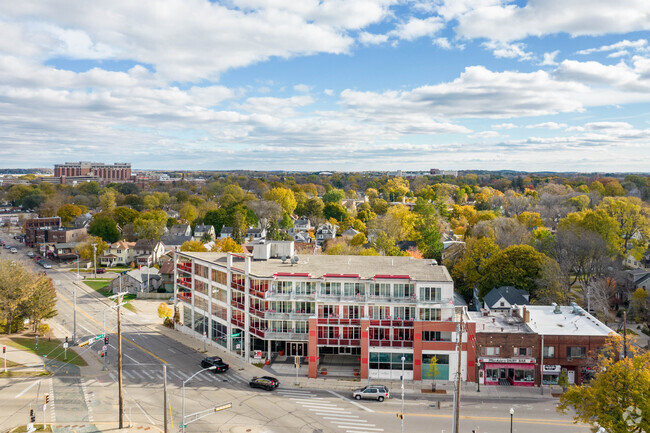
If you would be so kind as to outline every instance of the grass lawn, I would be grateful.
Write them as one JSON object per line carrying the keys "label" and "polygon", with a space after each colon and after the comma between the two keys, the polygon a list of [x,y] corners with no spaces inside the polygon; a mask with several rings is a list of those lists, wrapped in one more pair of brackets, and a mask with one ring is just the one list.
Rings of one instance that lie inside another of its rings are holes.
{"label": "grass lawn", "polygon": [[[39,422],[35,423],[34,424],[35,430],[33,431],[38,432],[52,432],[51,426],[47,424],[46,425],[44,430],[43,427],[43,423]],[[13,430],[10,430],[11,433],[22,433],[27,432],[27,427],[28,426],[25,425],[14,428]]]}
{"label": "grass lawn", "polygon": [[86,279],[82,282],[94,290],[99,292],[105,296],[109,296],[112,294],[110,290],[106,289],[110,284],[112,280],[108,279],[101,279]]}
{"label": "grass lawn", "polygon": [[46,338],[39,337],[39,346],[38,350],[33,349],[35,340],[33,337],[10,337],[8,344],[21,350],[27,350],[40,356],[46,355],[48,359],[53,359],[62,362],[67,362],[74,365],[81,366],[85,366],[88,364],[79,356],[78,356],[74,349],[69,348],[67,351],[67,361],[64,360],[64,356],[63,341],[57,339],[53,339],[50,341]]}

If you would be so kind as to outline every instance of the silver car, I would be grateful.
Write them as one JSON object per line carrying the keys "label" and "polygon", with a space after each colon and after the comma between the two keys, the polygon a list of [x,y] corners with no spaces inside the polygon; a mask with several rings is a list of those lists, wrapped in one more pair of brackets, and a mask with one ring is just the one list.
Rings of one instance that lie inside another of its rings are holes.
{"label": "silver car", "polygon": [[390,397],[389,391],[387,387],[383,385],[370,385],[363,388],[354,391],[353,396],[356,400],[365,399],[373,399],[381,402]]}

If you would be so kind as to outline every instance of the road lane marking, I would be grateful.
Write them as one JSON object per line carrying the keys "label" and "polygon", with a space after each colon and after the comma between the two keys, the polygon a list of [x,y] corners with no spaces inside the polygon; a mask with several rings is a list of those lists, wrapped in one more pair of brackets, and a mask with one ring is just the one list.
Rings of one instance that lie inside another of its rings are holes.
{"label": "road lane marking", "polygon": [[360,404],[341,395],[333,391],[329,390],[327,391],[343,400],[348,402],[366,411],[371,412],[375,412],[375,411]]}
{"label": "road lane marking", "polygon": [[385,430],[382,428],[374,428],[363,426],[348,425],[342,424],[344,425],[337,425],[338,428],[347,429],[354,429],[357,431],[361,430],[362,431],[378,431],[380,432]]}
{"label": "road lane marking", "polygon": [[326,405],[328,406],[322,405],[312,405],[302,404],[303,407],[308,408],[319,408],[322,410],[342,411],[345,411],[346,409],[335,407],[337,406]]}
{"label": "road lane marking", "polygon": [[[372,427],[376,427],[376,425],[374,424],[368,424],[367,421],[363,420],[340,420],[340,419],[336,421],[330,421],[330,423],[335,424],[347,424],[357,426],[359,426],[355,428]],[[358,424],[351,424],[353,423],[360,423]]]}
{"label": "road lane marking", "polygon": [[292,394],[300,396],[309,396],[314,395],[310,392],[302,391],[288,390],[284,390],[279,392],[281,394]]}
{"label": "road lane marking", "polygon": [[342,419],[342,417],[324,416],[323,419],[332,420],[336,420],[337,423],[348,422],[352,422],[367,423],[367,421],[365,420],[346,419]]}
{"label": "road lane marking", "polygon": [[321,399],[312,398],[314,399],[295,398],[292,398],[289,400],[293,400],[299,403],[305,402],[314,403],[331,403],[329,402],[331,401],[322,399],[322,401],[320,401]]}
{"label": "road lane marking", "polygon": [[323,408],[308,408],[309,411],[318,412],[322,412],[327,413],[331,415],[348,414],[350,414],[350,412],[340,412],[329,409]]}
{"label": "road lane marking", "polygon": [[[592,426],[582,423],[575,423],[570,420],[559,420],[537,419],[521,418],[519,422],[526,424],[556,425],[561,426],[576,426],[588,428]],[[460,418],[468,420],[495,421],[510,422],[510,417],[494,417],[466,416],[461,415]],[[452,418],[452,415],[417,413],[409,413],[405,416],[431,417],[438,418]],[[395,412],[377,411],[377,413],[390,414],[395,414]]]}
{"label": "road lane marking", "polygon": [[[169,364],[165,360],[156,355],[127,338],[122,337],[123,340],[129,343],[158,360],[164,364]],[[107,330],[107,328],[104,328],[102,324],[96,320],[91,316],[81,309],[77,309],[78,311],[92,321],[99,325],[102,329]],[[74,304],[63,296],[58,297],[63,300],[74,308]]]}
{"label": "road lane marking", "polygon": [[40,383],[41,380],[40,379],[35,382],[34,382],[18,394],[14,397],[17,398],[21,397],[24,394],[30,389],[36,385]]}
{"label": "road lane marking", "polygon": [[[338,416],[335,418],[327,418],[329,419],[333,419],[350,418],[359,418],[359,416],[355,415],[349,415],[335,414]],[[316,413],[318,415],[332,416],[334,414]],[[354,421],[356,420],[352,420],[350,421]]]}

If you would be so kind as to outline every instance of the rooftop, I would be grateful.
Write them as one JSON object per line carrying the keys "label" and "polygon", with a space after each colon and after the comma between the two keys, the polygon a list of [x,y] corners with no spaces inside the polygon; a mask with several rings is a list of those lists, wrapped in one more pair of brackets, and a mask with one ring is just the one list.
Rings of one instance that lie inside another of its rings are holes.
{"label": "rooftop", "polygon": [[533,333],[530,327],[527,326],[520,317],[512,315],[510,311],[506,312],[496,312],[492,311],[485,317],[482,312],[475,312],[469,311],[468,313],[471,321],[476,322],[476,333],[498,333],[502,332],[507,333]]}
{"label": "rooftop", "polygon": [[[414,281],[436,281],[452,283],[452,280],[445,266],[432,265],[431,260],[417,259],[409,257],[361,256],[346,256],[310,255],[299,257],[298,263],[293,265],[288,261],[283,264],[281,259],[273,258],[263,261],[251,261],[251,273],[260,277],[272,277],[277,273],[292,274],[310,274],[311,278],[322,278],[325,274],[348,275],[357,275],[362,279],[371,279],[377,275],[408,275]],[[203,252],[182,252],[178,254],[208,262],[217,263],[225,268],[227,260],[227,253]],[[233,256],[233,266],[244,269],[244,260]]]}
{"label": "rooftop", "polygon": [[596,318],[584,310],[578,307],[577,309],[572,306],[559,306],[560,314],[555,314],[553,306],[544,306],[530,305],[525,307],[530,313],[530,319],[527,325],[536,333],[542,335],[576,335],[585,336],[605,336],[615,332]]}

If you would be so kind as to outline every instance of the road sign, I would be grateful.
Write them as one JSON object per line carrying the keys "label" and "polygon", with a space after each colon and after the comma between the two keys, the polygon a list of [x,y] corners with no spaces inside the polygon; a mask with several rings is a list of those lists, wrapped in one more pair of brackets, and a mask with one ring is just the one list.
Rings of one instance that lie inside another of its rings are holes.
{"label": "road sign", "polygon": [[236,349],[239,349],[237,350],[241,349],[241,344],[237,343],[239,344],[236,344]]}
{"label": "road sign", "polygon": [[207,336],[207,334],[204,330],[203,335],[204,340]]}
{"label": "road sign", "polygon": [[68,348],[68,342],[64,342],[63,344],[63,348],[66,349]]}
{"label": "road sign", "polygon": [[187,424],[183,425],[182,423],[180,426],[179,424],[179,428],[187,428]]}
{"label": "road sign", "polygon": [[94,339],[95,341],[104,338],[104,334],[102,334],[95,336]]}
{"label": "road sign", "polygon": [[240,333],[234,333],[229,336],[231,337],[238,337],[242,334]]}
{"label": "road sign", "polygon": [[105,344],[102,348],[102,351],[106,352],[107,351],[107,347]]}

